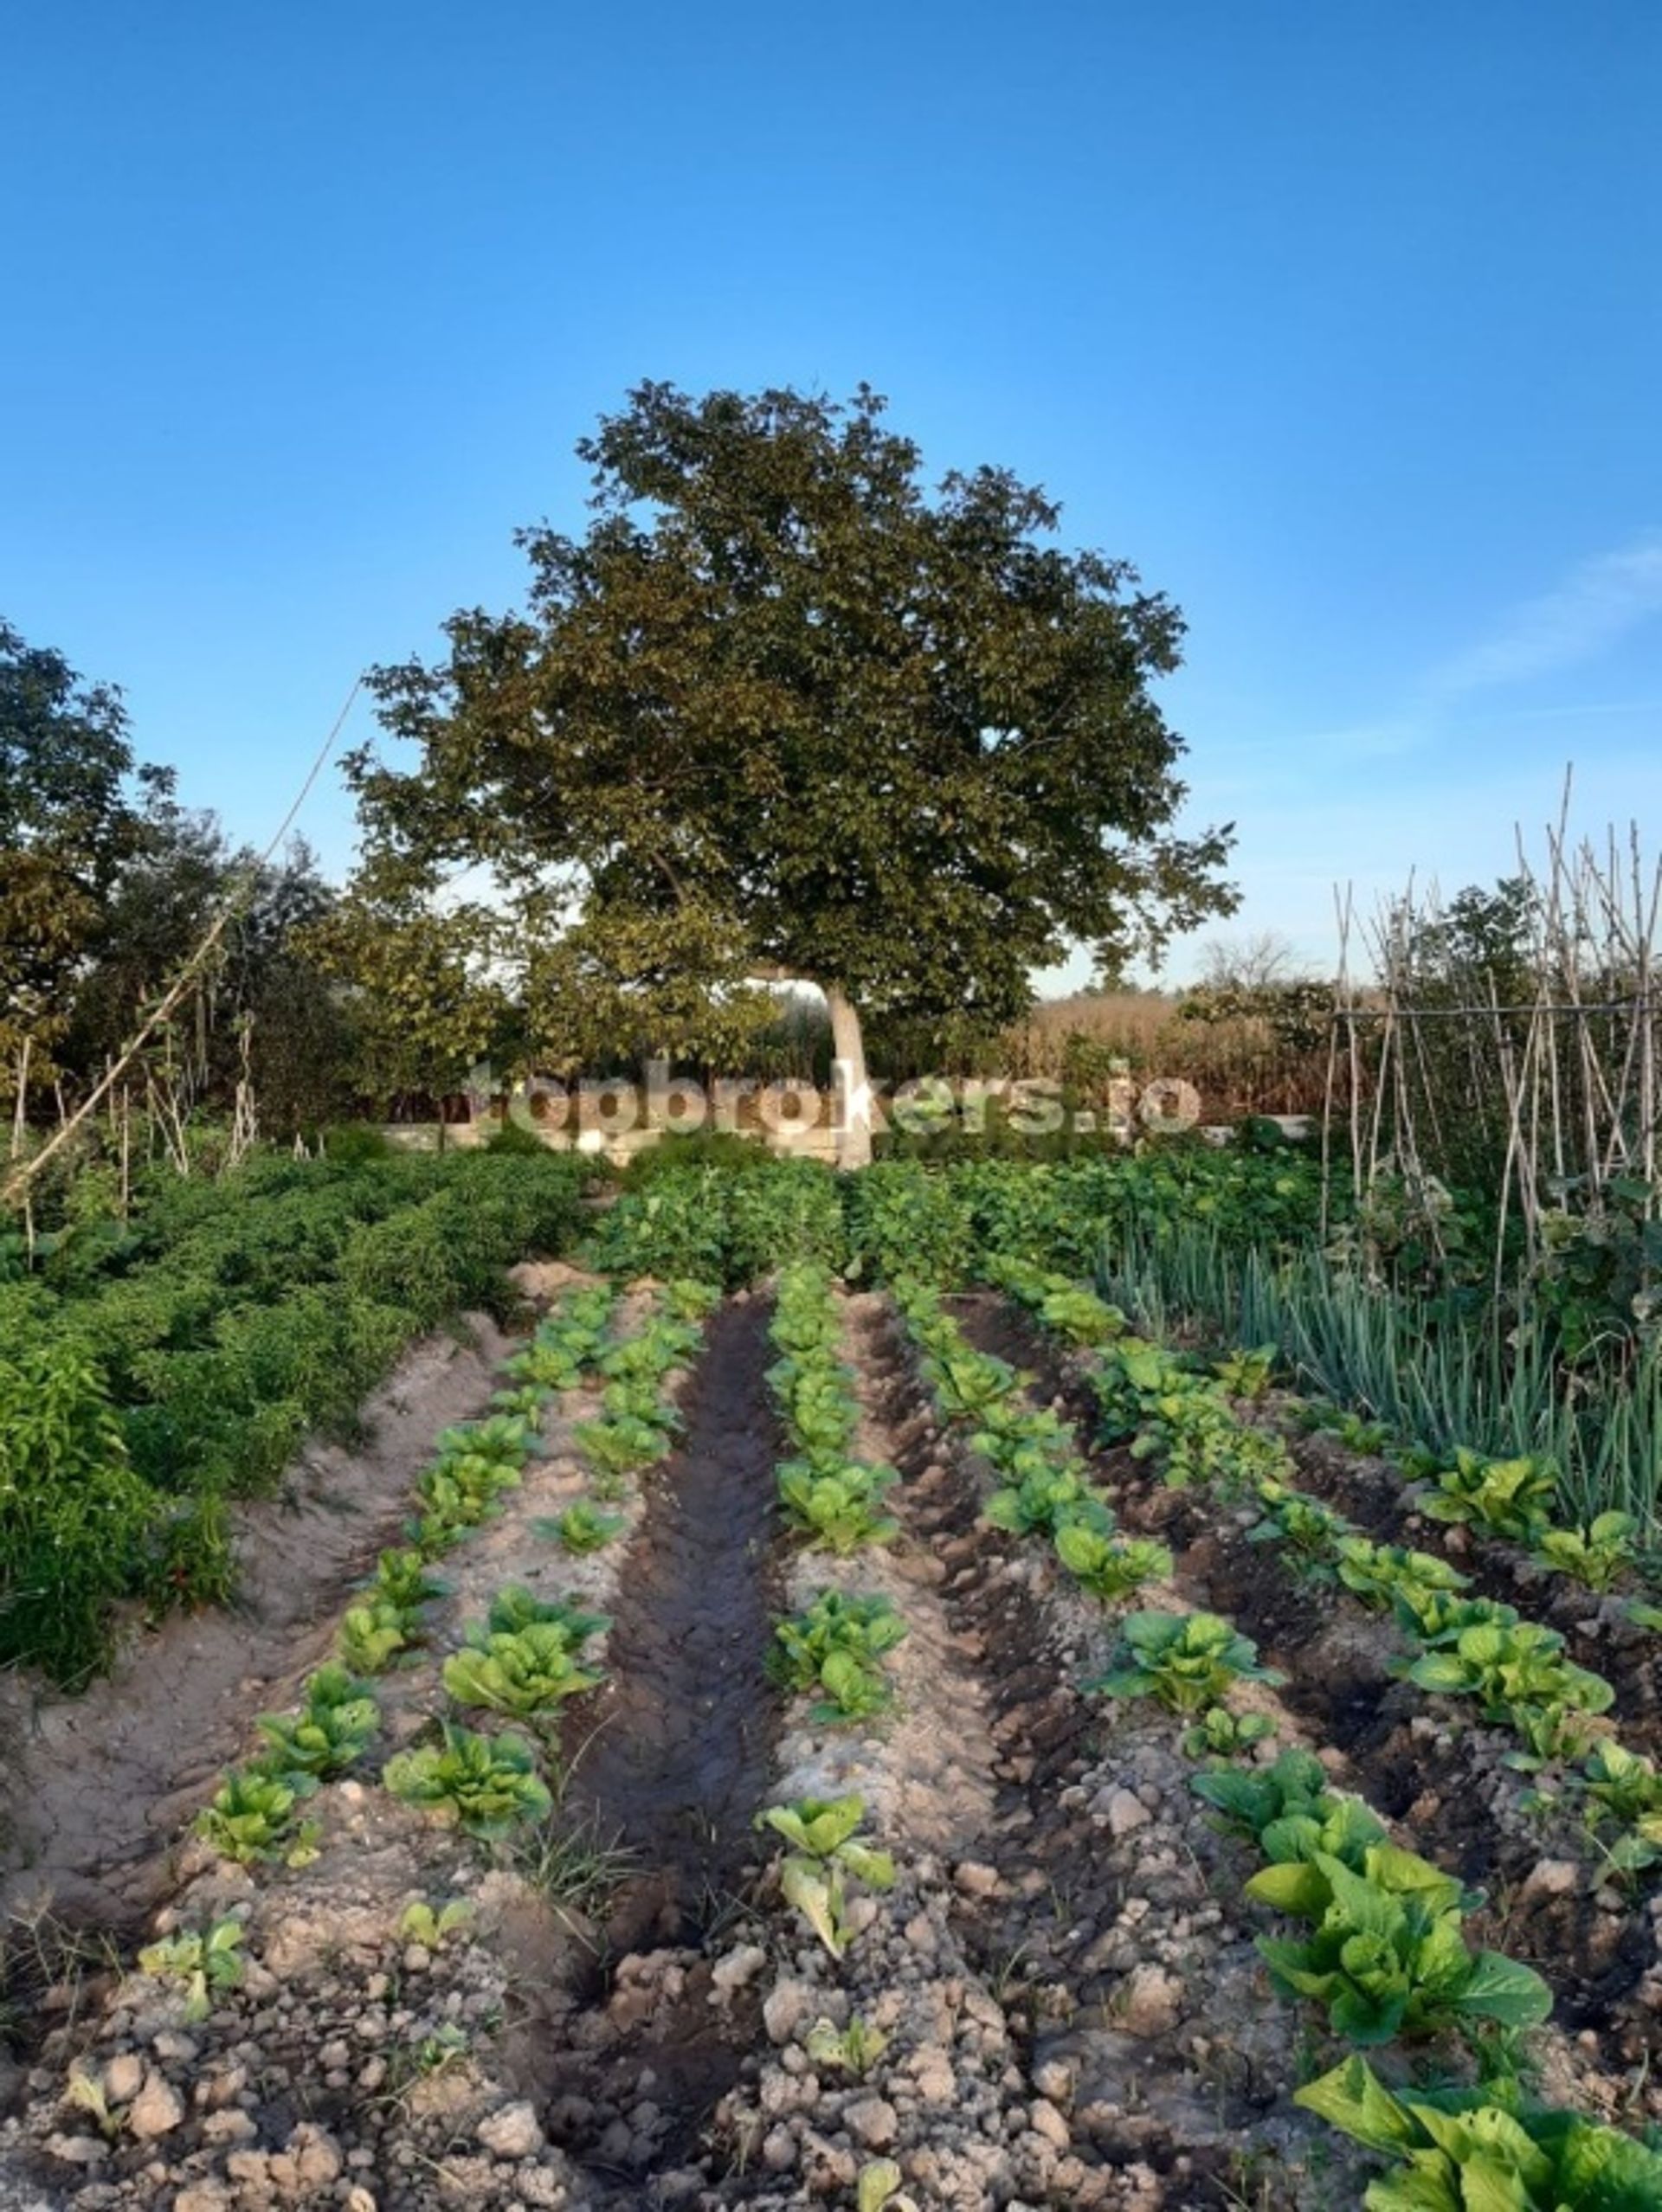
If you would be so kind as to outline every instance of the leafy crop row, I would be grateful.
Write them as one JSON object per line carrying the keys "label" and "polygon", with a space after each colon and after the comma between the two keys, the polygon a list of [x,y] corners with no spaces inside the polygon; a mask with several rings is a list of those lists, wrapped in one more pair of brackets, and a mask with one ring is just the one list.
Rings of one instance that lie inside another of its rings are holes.
{"label": "leafy crop row", "polygon": [[348,1169],[325,1163],[260,1162],[219,1184],[188,1186],[157,1213],[171,1234],[163,1244],[153,1220],[70,1270],[0,1288],[0,1663],[35,1662],[68,1683],[108,1662],[119,1600],[138,1597],[156,1614],[171,1604],[223,1601],[235,1582],[226,1500],[267,1488],[311,1430],[346,1422],[413,1335],[467,1306],[502,1302],[506,1266],[534,1251],[559,1251],[582,1219],[583,1167],[551,1157],[375,1161]]}
{"label": "leafy crop row", "polygon": [[781,1277],[769,1340],[778,1356],[769,1368],[767,1379],[792,1450],[777,1469],[779,1495],[789,1520],[810,1546],[846,1556],[869,1543],[887,1543],[898,1534],[898,1524],[882,1508],[883,1495],[898,1478],[893,1469],[861,1462],[853,1450],[859,1417],[852,1373],[838,1354],[841,1317],[828,1270],[810,1262],[787,1269]]}

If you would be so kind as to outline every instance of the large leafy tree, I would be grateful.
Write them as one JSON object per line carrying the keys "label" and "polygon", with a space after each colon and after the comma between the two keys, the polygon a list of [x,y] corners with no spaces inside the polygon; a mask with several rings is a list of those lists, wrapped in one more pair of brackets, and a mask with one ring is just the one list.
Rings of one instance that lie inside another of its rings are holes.
{"label": "large leafy tree", "polygon": [[454,867],[490,868],[513,897],[575,918],[567,936],[615,974],[620,945],[637,949],[643,1015],[679,945],[725,948],[725,974],[707,977],[712,1000],[759,976],[816,981],[828,999],[844,1091],[844,1159],[856,1164],[869,1150],[860,1011],[1003,1022],[1030,1003],[1030,974],[1083,941],[1114,955],[1228,908],[1226,832],[1178,838],[1180,740],[1164,722],[1150,685],[1176,665],[1182,621],[1124,563],[1057,543],[1059,510],[1041,492],[994,467],[925,484],[918,447],[883,424],[884,402],[865,387],[846,405],[786,390],[694,397],[649,383],[577,450],[593,469],[592,521],[580,537],[541,526],[520,533],[533,572],[526,611],[452,617],[448,658],[374,672],[384,726],[420,749],[414,766],[361,751],[349,763],[367,828],[370,878],[402,897]]}
{"label": "large leafy tree", "polygon": [[142,847],[146,833],[145,794],[164,795],[171,781],[165,771],[136,766],[119,694],[111,686],[84,683],[59,651],[29,645],[13,627],[0,621],[0,1092],[56,1072],[51,1052],[68,1026],[72,987],[101,936],[109,893],[121,870]]}

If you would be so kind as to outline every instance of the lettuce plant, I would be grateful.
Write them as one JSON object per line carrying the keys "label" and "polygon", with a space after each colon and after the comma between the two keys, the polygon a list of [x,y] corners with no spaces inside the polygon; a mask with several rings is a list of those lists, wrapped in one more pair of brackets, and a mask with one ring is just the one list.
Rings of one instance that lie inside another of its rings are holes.
{"label": "lettuce plant", "polygon": [[428,1562],[417,1548],[383,1550],[379,1555],[377,1574],[370,1587],[374,1596],[410,1612],[445,1594],[446,1585],[429,1573]]}
{"label": "lettuce plant", "polygon": [[1208,1708],[1182,1738],[1182,1746],[1187,1757],[1234,1759],[1273,1736],[1275,1724],[1267,1715],[1235,1714],[1221,1705]]}
{"label": "lettuce plant", "polygon": [[1218,1769],[1194,1778],[1190,1787],[1220,1813],[1220,1825],[1260,1847],[1266,1855],[1275,1859],[1320,1849],[1357,1866],[1368,1847],[1387,1840],[1384,1825],[1359,1799],[1332,1791],[1326,1771],[1314,1754],[1295,1748],[1283,1752],[1268,1767]]}
{"label": "lettuce plant", "polygon": [[1250,1349],[1238,1348],[1214,1365],[1214,1373],[1225,1393],[1231,1399],[1256,1401],[1265,1398],[1272,1378],[1280,1347],[1274,1344],[1266,1344]]}
{"label": "lettuce plant", "polygon": [[899,1523],[879,1509],[882,1495],[898,1478],[893,1469],[847,1460],[828,1468],[807,1458],[784,1462],[776,1472],[781,1503],[808,1539],[809,1545],[845,1557],[868,1543],[891,1542],[899,1534]]}
{"label": "lettuce plant", "polygon": [[809,2061],[817,2068],[847,2074],[859,2080],[871,2071],[887,2048],[890,2037],[855,2014],[844,2029],[839,2029],[828,2018],[820,2017],[803,2041]]}
{"label": "lettuce plant", "polygon": [[1452,1465],[1444,1467],[1434,1478],[1436,1488],[1423,1499],[1424,1512],[1437,1521],[1472,1525],[1489,1533],[1534,1544],[1547,1527],[1556,1496],[1557,1470],[1551,1461],[1526,1456],[1507,1460],[1494,1460],[1463,1447],[1456,1450]]}
{"label": "lettuce plant", "polygon": [[856,1794],[834,1800],[802,1799],[790,1805],[770,1807],[757,1817],[757,1827],[774,1829],[789,1848],[779,1868],[782,1894],[805,1919],[834,1960],[841,1958],[853,1935],[847,1919],[847,1881],[852,1877],[873,1891],[886,1891],[893,1886],[894,1868],[892,1855],[860,1841],[855,1834],[865,1816],[864,1801]]}
{"label": "lettuce plant", "polygon": [[1079,1522],[1106,1535],[1113,1523],[1104,1500],[1091,1488],[1081,1463],[1053,1464],[1035,1453],[1036,1464],[1017,1463],[1008,1470],[1016,1479],[1005,1482],[989,1499],[981,1517],[987,1525],[1019,1535],[1055,1536],[1064,1526]]}
{"label": "lettuce plant", "polygon": [[1361,2056],[1354,2054],[1330,2073],[1296,2091],[1294,2100],[1346,2135],[1394,2162],[1389,2174],[1369,2185],[1363,2200],[1366,2212],[1651,2212],[1662,2200],[1662,2154],[1625,2134],[1567,2112],[1535,2108],[1524,2103],[1515,2083],[1488,2081],[1473,2089],[1427,2092],[1384,2087]]}
{"label": "lettuce plant", "polygon": [[426,1899],[411,1901],[399,1919],[397,1932],[403,1941],[417,1943],[431,1952],[439,1952],[450,1934],[468,1925],[474,1919],[475,1908],[471,1900],[456,1896],[436,1909]]}
{"label": "lettuce plant", "polygon": [[214,1995],[235,1990],[243,1980],[246,1961],[242,1950],[244,1930],[242,1920],[228,1916],[215,1919],[204,1931],[183,1931],[140,1949],[138,1960],[141,1971],[157,1979],[183,1981],[186,1994],[184,2017],[188,2023],[198,2023],[209,2018]]}
{"label": "lettuce plant", "polygon": [[626,1525],[624,1516],[602,1513],[587,1501],[578,1501],[557,1516],[535,1523],[537,1534],[548,1535],[569,1553],[577,1557],[596,1551],[612,1540]]}
{"label": "lettuce plant", "polygon": [[583,1454],[602,1475],[619,1478],[654,1463],[666,1454],[667,1436],[656,1424],[635,1415],[605,1415],[576,1425],[573,1437]]}
{"label": "lettuce plant", "polygon": [[319,1667],[306,1684],[306,1704],[297,1715],[262,1715],[255,1724],[271,1748],[267,1755],[274,1767],[287,1774],[305,1773],[324,1779],[347,1772],[363,1754],[379,1727],[380,1712],[370,1687],[337,1662]]}
{"label": "lettuce plant", "polygon": [[1258,1495],[1265,1508],[1263,1517],[1246,1531],[1249,1542],[1272,1542],[1285,1550],[1292,1570],[1304,1575],[1332,1579],[1337,1571],[1337,1555],[1341,1540],[1353,1533],[1350,1523],[1338,1512],[1276,1480],[1262,1484]]}
{"label": "lettuce plant", "polygon": [[1457,1592],[1467,1587],[1467,1579],[1443,1559],[1420,1551],[1377,1543],[1357,1534],[1341,1536],[1336,1546],[1335,1559],[1338,1580],[1372,1610],[1384,1611],[1392,1605],[1400,1593],[1412,1590],[1417,1597],[1433,1591]]}
{"label": "lettuce plant", "polygon": [[570,1598],[542,1599],[521,1585],[506,1585],[493,1601],[487,1618],[487,1630],[491,1635],[511,1635],[536,1623],[559,1626],[573,1649],[613,1625],[609,1615],[588,1611]]}
{"label": "lettuce plant", "polygon": [[1507,1626],[1479,1624],[1463,1630],[1450,1646],[1427,1651],[1406,1669],[1408,1679],[1433,1694],[1477,1698],[1485,1720],[1507,1724],[1524,1737],[1532,1755],[1546,1759],[1584,1746],[1592,1733],[1585,1726],[1587,1716],[1602,1714],[1614,1702],[1614,1690],[1607,1680],[1565,1659],[1562,1636],[1542,1624],[1521,1622]]}
{"label": "lettuce plant", "polygon": [[1462,1885],[1415,1855],[1382,1842],[1365,1849],[1360,1869],[1325,1850],[1272,1863],[1250,1878],[1247,1895],[1310,1926],[1305,1938],[1259,1937],[1258,1945],[1279,1988],[1324,2003],[1332,2031],[1363,2046],[1486,2023],[1512,2031],[1539,2024],[1551,2012],[1551,1991],[1535,1971],[1499,1953],[1469,1952],[1461,1932]]}
{"label": "lettuce plant", "polygon": [[298,1819],[298,1806],[318,1785],[310,1774],[280,1772],[274,1764],[256,1759],[228,1772],[212,1800],[196,1818],[196,1833],[222,1857],[246,1866],[256,1862],[280,1862],[293,1868],[304,1866],[317,1857],[318,1827]]}
{"label": "lettuce plant", "polygon": [[1599,1514],[1582,1528],[1546,1528],[1534,1545],[1537,1556],[1591,1591],[1607,1592],[1624,1572],[1633,1564],[1635,1539],[1639,1527],[1634,1516],[1614,1509]]}
{"label": "lettuce plant", "polygon": [[404,1609],[387,1600],[372,1597],[346,1610],[337,1634],[336,1650],[343,1664],[355,1674],[373,1675],[385,1671],[412,1643],[412,1616]]}
{"label": "lettuce plant", "polygon": [[1619,1872],[1633,1873],[1662,1862],[1662,1777],[1651,1759],[1609,1739],[1595,1745],[1581,1772],[1588,1797],[1588,1825],[1595,1831],[1614,1818],[1625,1831],[1612,1844],[1608,1856]]}
{"label": "lettuce plant", "polygon": [[1180,1616],[1155,1610],[1133,1612],[1121,1624],[1122,1662],[1086,1688],[1112,1697],[1152,1696],[1174,1712],[1193,1714],[1220,1701],[1232,1683],[1243,1679],[1277,1684],[1285,1676],[1259,1663],[1256,1645],[1224,1619],[1205,1611]]}
{"label": "lettuce plant", "polygon": [[824,1694],[809,1715],[816,1724],[829,1725],[870,1717],[885,1710],[892,1701],[892,1690],[881,1665],[882,1657],[905,1638],[906,1626],[899,1612],[886,1597],[849,1598],[826,1591],[802,1612],[776,1624],[768,1671],[788,1689],[799,1694],[817,1689]]}
{"label": "lettuce plant", "polygon": [[538,1774],[531,1747],[515,1735],[482,1736],[451,1722],[443,1721],[441,1744],[414,1748],[396,1755],[383,1769],[383,1781],[393,1796],[428,1811],[435,1819],[475,1837],[491,1837],[547,1815],[551,1809],[551,1796]]}
{"label": "lettuce plant", "polygon": [[469,1648],[453,1654],[443,1664],[442,1679],[445,1690],[459,1706],[486,1709],[521,1718],[538,1716],[569,1698],[597,1688],[605,1676],[583,1667],[575,1656],[570,1635],[561,1625],[542,1621],[506,1634],[476,1629],[469,1631]]}
{"label": "lettuce plant", "polygon": [[1165,1580],[1172,1572],[1173,1559],[1169,1548],[1155,1540],[1122,1538],[1083,1518],[1076,1517],[1063,1521],[1054,1529],[1054,1546],[1060,1563],[1091,1595],[1111,1604],[1150,1583]]}

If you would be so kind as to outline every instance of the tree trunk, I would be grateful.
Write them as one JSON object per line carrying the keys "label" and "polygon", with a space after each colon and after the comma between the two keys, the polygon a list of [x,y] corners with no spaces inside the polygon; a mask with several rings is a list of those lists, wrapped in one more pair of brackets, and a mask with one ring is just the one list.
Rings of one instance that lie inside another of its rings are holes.
{"label": "tree trunk", "polygon": [[822,985],[829,1013],[833,1038],[834,1088],[838,1113],[837,1166],[847,1171],[869,1165],[872,1158],[872,1098],[867,1075],[860,1012],[839,984]]}

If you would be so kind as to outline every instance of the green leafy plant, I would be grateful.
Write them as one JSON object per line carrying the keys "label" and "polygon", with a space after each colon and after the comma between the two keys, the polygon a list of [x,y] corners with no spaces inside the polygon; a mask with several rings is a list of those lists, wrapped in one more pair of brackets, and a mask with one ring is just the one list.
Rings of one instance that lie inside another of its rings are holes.
{"label": "green leafy plant", "polygon": [[824,1694],[809,1715],[816,1724],[828,1725],[870,1717],[887,1708],[893,1693],[881,1666],[882,1658],[903,1640],[907,1631],[904,1620],[887,1598],[849,1598],[830,1590],[821,1594],[803,1612],[777,1623],[768,1661],[770,1673],[788,1689],[798,1694],[819,1688]]}
{"label": "green leafy plant", "polygon": [[1454,1452],[1453,1464],[1444,1467],[1435,1476],[1435,1489],[1423,1499],[1423,1510],[1437,1521],[1473,1525],[1487,1532],[1530,1544],[1536,1542],[1549,1525],[1557,1495],[1557,1471],[1553,1463],[1525,1455],[1505,1460],[1490,1458],[1463,1447]]}
{"label": "green leafy plant", "polygon": [[1390,2175],[1370,2184],[1363,2199],[1367,2212],[1649,2212],[1662,2201],[1662,2154],[1618,2132],[1566,2112],[1533,2108],[1524,2102],[1515,2086],[1491,2080],[1475,2089],[1429,2093],[1384,2087],[1360,2055],[1352,2055],[1333,2071],[1295,2091],[1295,2101],[1346,2135],[1394,2161]]}
{"label": "green leafy plant", "polygon": [[1166,1580],[1173,1571],[1173,1558],[1169,1547],[1152,1540],[1122,1538],[1079,1518],[1066,1521],[1055,1529],[1054,1546],[1060,1562],[1090,1594],[1110,1604],[1150,1583]]}
{"label": "green leafy plant", "polygon": [[411,1614],[423,1605],[446,1594],[446,1585],[429,1573],[428,1561],[416,1548],[383,1551],[379,1555],[377,1575],[370,1588],[374,1597]]}
{"label": "green leafy plant", "polygon": [[[1366,1846],[1386,1840],[1384,1826],[1359,1800],[1331,1791],[1326,1770],[1313,1753],[1295,1748],[1283,1752],[1267,1767],[1219,1769],[1194,1778],[1190,1787],[1217,1810],[1224,1828],[1259,1845],[1273,1829],[1281,1849],[1263,1846],[1271,1857],[1290,1855],[1296,1840],[1306,1848],[1326,1849],[1356,1865]],[[1302,1823],[1298,1829],[1279,1827],[1280,1823]]]}
{"label": "green leafy plant", "polygon": [[869,2162],[860,2170],[856,2186],[857,2212],[920,2212],[917,2201],[900,2188],[905,2176],[898,2162],[886,2158]]}
{"label": "green leafy plant", "polygon": [[557,1517],[534,1523],[537,1534],[551,1536],[564,1551],[577,1557],[598,1550],[612,1540],[627,1524],[622,1515],[603,1514],[586,1501],[578,1501]]}
{"label": "green leafy plant", "polygon": [[1549,1758],[1585,1748],[1594,1732],[1587,1727],[1588,1717],[1605,1712],[1614,1700],[1614,1688],[1605,1679],[1566,1660],[1562,1635],[1542,1625],[1521,1622],[1506,1627],[1483,1624],[1463,1629],[1449,1646],[1426,1652],[1406,1669],[1408,1679],[1433,1694],[1477,1698],[1485,1720],[1506,1723],[1524,1737],[1532,1756]]}
{"label": "green leafy plant", "polygon": [[1249,1349],[1237,1348],[1214,1365],[1213,1371],[1227,1396],[1232,1399],[1258,1401],[1265,1397],[1272,1379],[1279,1355],[1279,1346],[1266,1344]]}
{"label": "green leafy plant", "polygon": [[846,1557],[866,1544],[887,1544],[899,1534],[899,1523],[879,1509],[883,1494],[898,1478],[893,1469],[847,1460],[828,1466],[804,1458],[783,1463],[776,1472],[781,1502],[813,1546]]}
{"label": "green leafy plant", "polygon": [[369,1676],[383,1673],[412,1644],[414,1623],[409,1611],[385,1599],[371,1598],[346,1610],[337,1635],[336,1649],[342,1663],[355,1674]]}
{"label": "green leafy plant", "polygon": [[[1481,2024],[1513,2031],[1541,2023],[1551,2011],[1551,1991],[1534,1971],[1497,1952],[1471,1953],[1461,1934],[1464,1894],[1460,1883],[1413,1854],[1382,1841],[1366,1848],[1360,1868],[1320,1849],[1272,1863],[1251,1877],[1247,1895],[1310,1926],[1305,1939],[1260,1937],[1257,1945],[1279,1988],[1324,2004],[1332,2031],[1363,2046]],[[1261,1841],[1270,1849],[1279,1831],[1272,1827]]]}
{"label": "green leafy plant", "polygon": [[842,1958],[853,1933],[848,1919],[847,1884],[850,1877],[879,1893],[893,1887],[894,1869],[892,1855],[861,1842],[855,1835],[865,1816],[865,1802],[856,1794],[833,1800],[803,1798],[790,1805],[770,1807],[757,1817],[757,1827],[772,1829],[789,1848],[779,1868],[782,1892],[835,1959]]}
{"label": "green leafy plant", "polygon": [[858,2079],[871,2072],[888,2046],[890,2037],[855,2014],[844,2029],[839,2029],[829,2019],[819,2018],[803,2041],[809,2061],[819,2069],[847,2074]]}
{"label": "green leafy plant", "polygon": [[1537,1556],[1593,1591],[1607,1591],[1624,1572],[1633,1566],[1639,1525],[1634,1516],[1621,1511],[1611,1510],[1597,1514],[1581,1528],[1543,1528],[1534,1545]]}
{"label": "green leafy plant", "polygon": [[511,1635],[534,1624],[551,1624],[562,1630],[573,1649],[612,1626],[611,1616],[587,1610],[577,1601],[570,1598],[543,1599],[522,1585],[508,1585],[496,1594],[487,1617],[488,1632],[493,1635]]}
{"label": "green leafy plant", "polygon": [[634,1415],[604,1415],[577,1425],[572,1435],[582,1453],[602,1475],[619,1479],[655,1463],[666,1454],[667,1433],[654,1423]]}
{"label": "green leafy plant", "polygon": [[1458,1592],[1467,1587],[1467,1579],[1446,1560],[1420,1551],[1377,1543],[1355,1533],[1338,1538],[1335,1555],[1338,1580],[1373,1610],[1384,1610],[1411,1591],[1417,1604],[1430,1591]]}
{"label": "green leafy plant", "polygon": [[1023,1466],[1018,1456],[1008,1470],[1018,1476],[993,1492],[981,1515],[985,1524],[1015,1534],[1055,1536],[1067,1525],[1079,1523],[1105,1534],[1113,1524],[1105,1501],[1091,1488],[1081,1464],[1051,1464],[1037,1453],[1038,1464]]}
{"label": "green leafy plant", "polygon": [[155,1978],[184,1982],[186,1992],[184,2020],[195,2024],[209,2018],[214,1994],[235,1990],[242,1982],[246,1964],[242,1947],[245,1930],[240,1919],[228,1916],[215,1919],[207,1928],[198,1931],[183,1931],[142,1948],[138,1954],[139,1970]]}
{"label": "green leafy plant", "polygon": [[1256,1645],[1222,1618],[1205,1611],[1180,1616],[1154,1610],[1129,1614],[1121,1624],[1121,1662],[1086,1688],[1112,1697],[1151,1696],[1177,1713],[1195,1713],[1220,1701],[1232,1683],[1243,1679],[1275,1684],[1285,1677],[1259,1663]]}
{"label": "green leafy plant", "polygon": [[1238,1758],[1274,1736],[1274,1721],[1262,1714],[1237,1714],[1222,1706],[1212,1706],[1202,1714],[1198,1722],[1185,1732],[1181,1742],[1185,1754],[1192,1758],[1208,1757],[1229,1759]]}
{"label": "green leafy plant", "polygon": [[459,1705],[491,1710],[521,1718],[538,1716],[570,1697],[596,1688],[604,1678],[602,1673],[583,1668],[575,1656],[571,1635],[560,1623],[535,1621],[512,1632],[494,1632],[487,1627],[468,1630],[469,1648],[454,1654],[443,1663],[442,1678],[445,1692]]}
{"label": "green leafy plant", "polygon": [[1581,1773],[1587,1791],[1588,1826],[1596,1830],[1613,1819],[1626,1831],[1611,1846],[1610,1861],[1620,1872],[1640,1871],[1662,1862],[1662,1775],[1651,1759],[1607,1739],[1594,1746]]}
{"label": "green leafy plant", "polygon": [[271,1747],[267,1756],[274,1767],[286,1774],[306,1773],[322,1779],[345,1772],[361,1758],[379,1727],[379,1709],[370,1687],[342,1665],[334,1662],[319,1668],[306,1683],[306,1703],[298,1715],[262,1715],[255,1724]]}
{"label": "green leafy plant", "polygon": [[1339,1543],[1354,1532],[1343,1516],[1327,1506],[1277,1481],[1262,1484],[1258,1494],[1265,1510],[1262,1518],[1246,1531],[1249,1542],[1273,1542],[1285,1550],[1292,1570],[1303,1575],[1330,1579],[1337,1574]]}
{"label": "green leafy plant", "polygon": [[280,1862],[290,1868],[300,1868],[316,1859],[319,1830],[315,1823],[299,1820],[298,1806],[317,1786],[312,1775],[285,1772],[258,1759],[229,1772],[209,1804],[196,1816],[196,1832],[221,1857],[244,1865],[258,1862]]}
{"label": "green leafy plant", "polygon": [[480,1839],[502,1835],[527,1822],[544,1817],[551,1809],[551,1794],[538,1773],[531,1747],[515,1736],[485,1737],[447,1720],[441,1723],[441,1742],[400,1752],[383,1768],[383,1784],[396,1797],[428,1811],[435,1819]]}
{"label": "green leafy plant", "polygon": [[403,1912],[398,1924],[398,1934],[404,1941],[418,1944],[429,1952],[439,1952],[450,1935],[470,1924],[475,1917],[475,1907],[471,1900],[459,1896],[448,1900],[437,1908],[426,1900],[414,1900]]}

